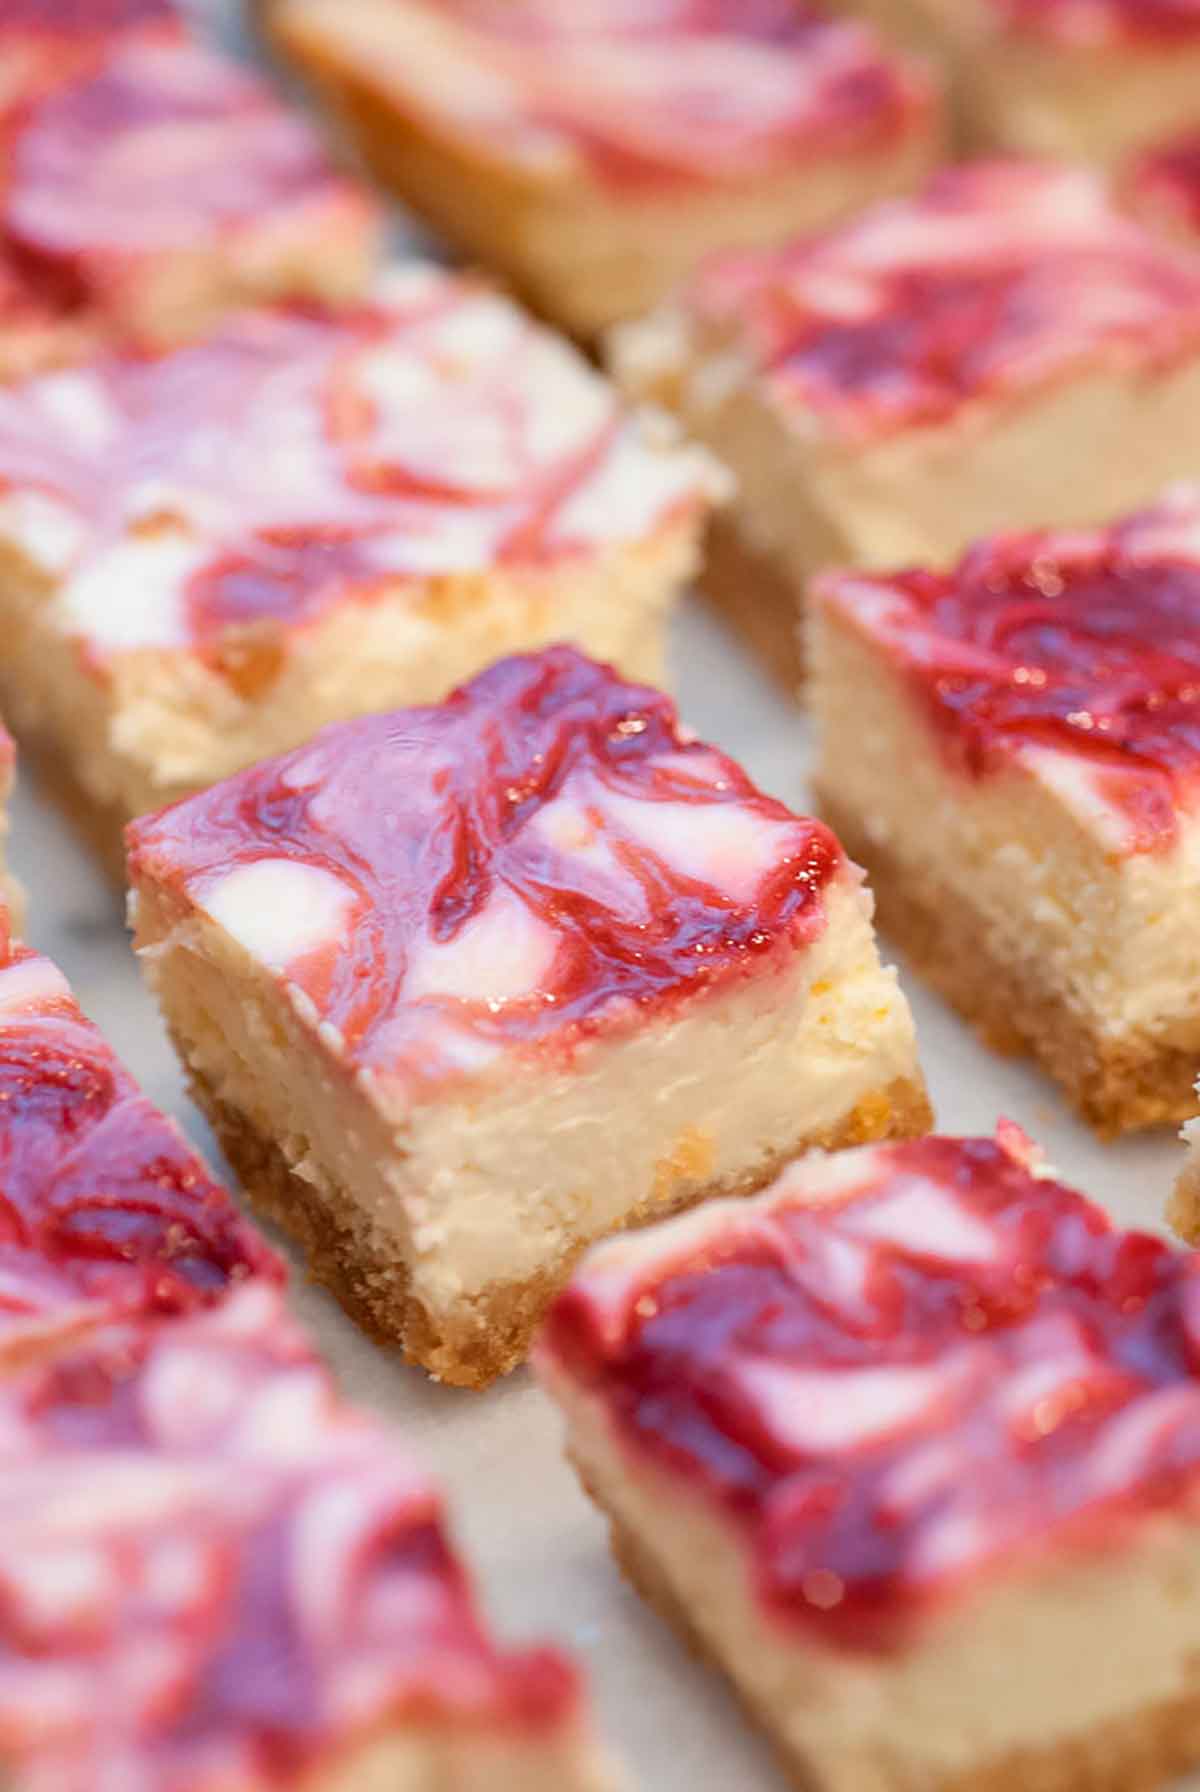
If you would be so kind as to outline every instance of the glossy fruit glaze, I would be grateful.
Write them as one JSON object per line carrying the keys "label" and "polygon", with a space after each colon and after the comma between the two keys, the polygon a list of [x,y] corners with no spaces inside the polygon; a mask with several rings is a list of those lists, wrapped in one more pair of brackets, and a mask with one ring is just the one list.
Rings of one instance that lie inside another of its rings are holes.
{"label": "glossy fruit glaze", "polygon": [[160,355],[113,354],[78,369],[0,390],[0,490],[15,497],[2,532],[61,584],[60,621],[96,668],[126,648],[208,648],[232,629],[310,621],[347,597],[367,601],[382,588],[425,597],[427,577],[558,561],[651,534],[706,506],[715,476],[704,457],[666,445],[571,348],[479,284],[418,263],[394,269],[370,302],[332,312],[257,310],[238,315],[203,342]]}
{"label": "glossy fruit glaze", "polygon": [[326,728],[312,743],[135,824],[130,833],[132,874],[170,902],[205,911],[306,999],[325,1048],[349,1063],[419,1088],[491,1065],[506,1050],[539,1047],[565,1051],[599,1028],[631,1028],[692,997],[784,967],[823,929],[825,887],[848,872],[829,830],[761,794],[737,764],[681,730],[671,701],[564,647],[499,662],[437,707],[396,712]]}
{"label": "glossy fruit glaze", "polygon": [[179,1315],[207,1305],[250,1276],[280,1281],[284,1271],[275,1256],[239,1218],[228,1195],[212,1179],[183,1136],[143,1095],[94,1027],[81,1014],[63,977],[47,960],[6,939],[0,957],[0,1363],[55,1345],[78,1329],[126,1315]]}
{"label": "glossy fruit glaze", "polygon": [[344,1765],[341,1754],[385,1731],[504,1742],[565,1735],[576,1716],[580,1693],[572,1668],[550,1651],[502,1656],[480,1627],[468,1581],[446,1537],[438,1494],[380,1426],[346,1409],[270,1290],[256,1284],[205,1317],[149,1328],[113,1328],[77,1354],[0,1387],[0,1746],[22,1785],[135,1792],[224,1792],[225,1787],[308,1786]]}
{"label": "glossy fruit glaze", "polygon": [[994,1140],[926,1139],[795,1165],[764,1198],[722,1207],[594,1253],[552,1311],[543,1349],[552,1369],[609,1415],[635,1475],[643,1462],[727,1517],[745,1540],[764,1613],[842,1650],[879,1651],[902,1647],[947,1598],[1042,1554],[1119,1550],[1145,1515],[1193,1500],[1200,1469],[1200,1282],[1198,1260],[1147,1234],[1122,1232],[1086,1198],[1039,1174],[1027,1141],[1009,1126]]}
{"label": "glossy fruit glaze", "polygon": [[[636,188],[763,174],[808,157],[885,152],[903,132],[928,126],[937,96],[924,69],[887,54],[872,32],[796,0],[655,0],[650,6],[603,0],[567,8],[536,0],[435,0],[429,11],[440,23],[425,43],[438,45],[436,104],[452,114],[458,127],[516,157],[552,170],[579,160],[602,182]],[[430,104],[430,82],[422,82],[421,104]]]}
{"label": "glossy fruit glaze", "polygon": [[1178,839],[1180,814],[1193,806],[1200,783],[1200,493],[1181,488],[1158,508],[1095,531],[1041,532],[995,538],[977,545],[951,572],[826,580],[820,589],[832,609],[850,617],[879,642],[916,692],[951,762],[975,779],[1046,750],[1084,784],[1090,798],[1112,810],[1128,851],[1167,849]]}
{"label": "glossy fruit glaze", "polygon": [[982,162],[942,173],[916,198],[879,205],[844,227],[775,252],[719,259],[701,274],[686,302],[700,330],[739,342],[782,402],[802,405],[836,439],[859,444],[903,429],[946,423],[982,401],[1033,390],[1085,371],[1105,357],[1150,372],[1194,353],[1200,343],[1200,265],[1114,209],[1099,181],[1086,172],[1027,162]]}

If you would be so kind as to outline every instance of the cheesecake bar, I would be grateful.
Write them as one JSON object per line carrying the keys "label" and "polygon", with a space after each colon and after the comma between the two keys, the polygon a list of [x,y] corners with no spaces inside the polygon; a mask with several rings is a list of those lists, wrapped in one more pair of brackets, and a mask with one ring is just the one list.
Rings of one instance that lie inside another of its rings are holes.
{"label": "cheesecake bar", "polygon": [[380,233],[377,210],[360,185],[335,170],[310,125],[282,105],[255,75],[205,48],[168,34],[120,33],[72,77],[29,99],[0,131],[0,246],[32,295],[57,314],[65,342],[80,327],[104,335],[167,343],[200,333],[233,305],[282,296],[339,301],[362,293],[375,266]]}
{"label": "cheesecake bar", "polygon": [[642,1592],[728,1674],[803,1786],[817,1792],[964,1792],[1005,1787],[1051,1792],[1149,1791],[1200,1760],[1200,1347],[1198,1259],[1144,1233],[1118,1231],[1099,1207],[1049,1177],[1016,1127],[990,1140],[928,1139],[803,1160],[752,1202],[720,1203],[636,1237],[599,1246],[552,1309],[537,1355],[541,1377],[566,1414],[570,1452],[589,1491],[611,1519],[617,1555]]}
{"label": "cheesecake bar", "polygon": [[118,823],[301,741],[332,718],[436,699],[499,654],[567,637],[646,677],[660,674],[665,617],[695,565],[703,520],[721,481],[706,456],[677,446],[670,422],[631,412],[575,352],[479,283],[413,264],[391,271],[368,302],[334,311],[260,309],[238,314],[205,340],[156,355],[122,351],[0,391],[0,704],[16,734],[40,745],[105,844],[117,841]]}
{"label": "cheesecake bar", "polygon": [[0,1376],[31,1360],[66,1349],[84,1333],[112,1322],[187,1314],[217,1301],[242,1282],[276,1283],[283,1274],[278,1260],[247,1226],[174,1124],[152,1105],[75,1002],[65,978],[50,961],[11,941],[0,916]]}
{"label": "cheesecake bar", "polygon": [[940,157],[941,133],[937,84],[927,67],[885,49],[859,24],[831,20],[800,0],[749,6],[734,0],[672,0],[641,10],[617,0],[563,7],[550,0],[273,0],[268,15],[278,41],[330,102],[378,175],[461,249],[504,273],[547,315],[585,336],[650,307],[715,248],[777,242],[799,229],[817,229],[879,197],[914,185]]}
{"label": "cheesecake bar", "polygon": [[993,1045],[1033,1054],[1101,1133],[1181,1121],[1196,1111],[1192,1089],[1200,1059],[1200,957],[1193,920],[1200,893],[1200,491],[1178,487],[1159,506],[1100,529],[1006,535],[978,544],[949,572],[825,575],[813,588],[811,692],[819,741],[816,781],[821,809],[870,871],[884,930]]}
{"label": "cheesecake bar", "polygon": [[271,1291],[257,1285],[206,1316],[155,1327],[115,1327],[75,1354],[0,1387],[0,1780],[13,1792],[481,1792],[616,1792],[588,1729],[581,1686],[572,1665],[552,1650],[504,1651],[484,1631],[468,1579],[448,1537],[439,1492],[379,1425],[344,1407]]}
{"label": "cheesecake bar", "polygon": [[1196,95],[1200,74],[1200,4],[1195,0],[897,0],[897,12],[924,14],[924,36],[940,42],[953,73],[961,134],[969,146],[1090,162],[1112,169],[1131,152],[1198,122]]}
{"label": "cheesecake bar", "polygon": [[695,435],[722,455],[738,479],[738,506],[715,532],[705,586],[786,678],[797,675],[795,628],[806,578],[821,565],[942,564],[977,536],[999,528],[1098,521],[1149,500],[1200,462],[1200,263],[1118,212],[1091,174],[1045,164],[991,161],[941,173],[919,197],[878,206],[847,226],[775,252],[719,259],[668,307],[616,334],[615,365],[627,388],[675,408]]}
{"label": "cheesecake bar", "polygon": [[591,1240],[722,1193],[748,1193],[806,1147],[922,1131],[930,1119],[908,1009],[891,970],[880,968],[863,881],[828,830],[762,795],[734,762],[681,729],[670,701],[563,646],[500,662],[437,706],[346,723],[128,830],[135,941],[202,1104],[255,1203],[306,1246],[313,1269],[368,1326],[443,1379],[479,1387],[521,1361],[546,1302]]}

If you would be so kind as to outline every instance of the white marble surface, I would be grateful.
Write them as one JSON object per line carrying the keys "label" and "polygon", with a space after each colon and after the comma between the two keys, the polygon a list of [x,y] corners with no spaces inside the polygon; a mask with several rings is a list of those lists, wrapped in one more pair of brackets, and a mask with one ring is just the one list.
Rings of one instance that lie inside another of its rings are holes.
{"label": "white marble surface", "polygon": [[[592,1668],[605,1731],[623,1753],[642,1792],[785,1792],[785,1780],[716,1677],[692,1661],[622,1583],[608,1558],[604,1527],[583,1497],[561,1458],[556,1418],[523,1372],[482,1397],[436,1387],[364,1340],[320,1292],[298,1283],[297,1299],[355,1397],[387,1414],[445,1479],[459,1532],[479,1573],[488,1608],[505,1635],[516,1638],[556,1637],[577,1647]],[[11,857],[30,892],[30,938],[64,967],[87,1011],[98,1021],[156,1101],[177,1115],[211,1156],[212,1140],[184,1096],[172,1055],[132,961],[116,899],[54,811],[40,802],[31,780],[23,780],[17,797]],[[1157,1226],[1182,1149],[1168,1136],[1102,1148],[1069,1116],[1049,1085],[1029,1068],[989,1056],[941,1005],[910,979],[927,1070],[941,1128],[959,1133],[990,1130],[999,1114],[1012,1116],[1045,1145],[1062,1175],[1098,1197],[1124,1222]],[[807,730],[803,719],[760,680],[736,645],[704,611],[693,607],[682,617],[675,638],[675,686],[690,724],[744,761],[766,787],[799,807],[806,803]],[[236,39],[237,0],[193,0],[230,41]]]}
{"label": "white marble surface", "polygon": [[[623,1584],[609,1560],[603,1528],[561,1459],[556,1418],[524,1372],[484,1396],[439,1388],[364,1340],[321,1293],[300,1283],[296,1295],[354,1396],[387,1414],[442,1476],[451,1494],[456,1525],[480,1574],[488,1607],[507,1636],[529,1638],[552,1635],[576,1645],[593,1670],[606,1731],[625,1753],[644,1792],[785,1792],[784,1779],[715,1676],[693,1662]],[[173,1058],[132,960],[115,897],[54,811],[40,802],[31,779],[22,781],[16,806],[11,859],[30,890],[30,937],[66,969],[81,1000],[159,1103],[177,1115],[211,1155],[213,1143],[183,1093]],[[988,1056],[939,1002],[909,980],[939,1123],[948,1131],[989,1131],[999,1113],[1015,1118],[1047,1147],[1062,1174],[1096,1196],[1128,1223],[1157,1225],[1181,1151],[1168,1136],[1102,1148],[1067,1114],[1051,1087],[1030,1068]],[[800,807],[805,804],[806,724],[760,680],[731,638],[699,607],[686,611],[675,634],[675,683],[687,721],[745,761],[764,786]]]}

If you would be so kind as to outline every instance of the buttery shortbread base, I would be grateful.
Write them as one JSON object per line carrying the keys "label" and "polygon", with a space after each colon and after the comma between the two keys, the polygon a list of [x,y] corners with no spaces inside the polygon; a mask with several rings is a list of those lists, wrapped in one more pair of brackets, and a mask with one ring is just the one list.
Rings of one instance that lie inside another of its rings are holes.
{"label": "buttery shortbread base", "polygon": [[[408,1265],[382,1251],[363,1221],[361,1207],[348,1190],[319,1190],[291,1167],[278,1145],[214,1092],[209,1080],[191,1064],[189,1078],[194,1097],[212,1124],[224,1152],[256,1210],[301,1244],[313,1279],[327,1287],[357,1322],[381,1341],[398,1344],[406,1358],[454,1385],[481,1389],[525,1360],[547,1305],[567,1279],[590,1238],[524,1281],[495,1284],[462,1301],[457,1316],[433,1315],[412,1293]],[[923,1133],[932,1122],[924,1086],[900,1080],[862,1101],[835,1127],[796,1140],[795,1145],[739,1179],[712,1182],[675,1200],[648,1201],[625,1218],[624,1228],[640,1227],[720,1196],[748,1196],[772,1181],[786,1162],[810,1149],[831,1149]],[[171,1029],[181,1060],[188,1065],[186,1043]]]}
{"label": "buttery shortbread base", "polygon": [[22,745],[37,756],[48,789],[123,885],[121,830],[126,822],[310,737],[324,723],[371,711],[435,701],[494,659],[561,639],[575,640],[634,679],[662,682],[666,618],[698,559],[699,517],[687,516],[642,541],[618,544],[580,564],[431,577],[420,592],[341,604],[317,625],[290,631],[283,625],[228,642],[219,668],[197,652],[156,650],[123,653],[103,678],[87,670],[74,639],[55,624],[53,584],[0,542],[0,626],[5,632],[5,652],[0,658],[0,706]]}
{"label": "buttery shortbread base", "polygon": [[818,806],[853,858],[868,868],[881,929],[917,970],[977,1031],[991,1050],[1036,1058],[1103,1140],[1128,1131],[1181,1123],[1195,1114],[1195,1077],[1200,1060],[1200,1017],[1186,1037],[1163,1043],[1146,1032],[1115,1036],[1102,1033],[1061,992],[1048,987],[1046,975],[991,950],[990,920],[928,871],[918,884],[893,854],[872,840],[853,813],[827,785],[816,790]]}
{"label": "buttery shortbread base", "polygon": [[937,128],[911,129],[890,145],[801,160],[790,168],[721,183],[700,181],[659,195],[608,189],[584,174],[543,178],[480,153],[470,141],[404,110],[402,96],[390,94],[378,42],[389,37],[388,22],[348,4],[333,22],[332,10],[279,0],[271,12],[272,30],[281,47],[311,80],[375,175],[461,249],[506,276],[541,314],[585,339],[651,308],[713,251],[766,245],[828,226],[878,199],[912,190],[939,161],[943,147]]}
{"label": "buttery shortbread base", "polygon": [[[1193,1682],[1198,1639],[1190,1612],[1200,1571],[1200,1540],[1194,1526],[1168,1521],[1132,1542],[1126,1558],[1112,1555],[1036,1560],[990,1582],[916,1634],[910,1646],[880,1657],[847,1655],[771,1619],[759,1604],[750,1564],[735,1532],[690,1488],[625,1450],[593,1398],[548,1360],[540,1368],[550,1390],[567,1409],[569,1454],[590,1496],[610,1520],[614,1551],[631,1582],[700,1655],[729,1676],[752,1718],[764,1727],[801,1792],[1135,1792],[1150,1792],[1200,1760],[1200,1691]],[[1097,1634],[1144,1634],[1155,1624],[1154,1644],[1135,1666],[1098,1653]],[[1091,1646],[1089,1670],[1072,1666]]]}
{"label": "buttery shortbread base", "polygon": [[389,1733],[348,1753],[340,1762],[329,1764],[304,1777],[302,1792],[620,1792],[618,1777],[584,1738],[576,1736],[558,1739],[493,1738],[464,1726]]}
{"label": "buttery shortbread base", "polygon": [[771,676],[792,698],[800,695],[804,674],[803,638],[800,626],[803,599],[781,558],[755,546],[731,516],[715,516],[710,523],[705,558],[699,582],[702,593],[747,642]]}

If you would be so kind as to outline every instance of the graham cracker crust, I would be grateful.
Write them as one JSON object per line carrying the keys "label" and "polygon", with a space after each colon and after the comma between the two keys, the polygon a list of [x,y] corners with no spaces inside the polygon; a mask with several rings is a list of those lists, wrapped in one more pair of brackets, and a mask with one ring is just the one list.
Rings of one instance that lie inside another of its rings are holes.
{"label": "graham cracker crust", "polygon": [[868,839],[854,816],[828,790],[816,788],[817,806],[853,859],[866,867],[876,899],[879,929],[905,954],[923,979],[969,1022],[989,1048],[1001,1054],[1033,1057],[1063,1090],[1084,1120],[1106,1141],[1130,1131],[1180,1124],[1196,1114],[1196,1077],[1200,1059],[1200,1017],[1184,1043],[1162,1041],[1149,1034],[1114,1039],[1100,1032],[1057,992],[1043,986],[1029,968],[989,953],[987,925],[979,913],[956,894],[927,882],[918,890],[895,856]]}
{"label": "graham cracker crust", "polygon": [[[1088,1732],[1054,1740],[1041,1747],[1013,1750],[1001,1758],[985,1759],[971,1769],[942,1774],[900,1757],[879,1760],[879,1784],[889,1783],[891,1792],[1153,1792],[1200,1762],[1200,1682],[1194,1692],[1108,1722]],[[625,1577],[645,1601],[676,1631],[693,1654],[729,1679],[726,1666],[699,1632],[658,1563],[641,1539],[606,1506],[589,1477],[583,1475],[584,1487],[609,1520],[613,1554]],[[735,1681],[729,1680],[752,1721],[766,1729],[797,1792],[819,1792],[828,1782],[818,1763],[787,1747]]]}
{"label": "graham cracker crust", "polygon": [[796,701],[802,697],[805,669],[801,629],[803,595],[780,558],[752,543],[729,514],[712,517],[706,538],[704,563],[697,584],[701,593],[732,625],[754,651],[766,672]]}
{"label": "graham cracker crust", "polygon": [[[174,1037],[180,1058],[188,1069],[193,1095],[212,1125],[225,1154],[255,1210],[300,1244],[313,1279],[330,1290],[353,1319],[381,1343],[399,1346],[406,1359],[450,1384],[480,1390],[524,1362],[549,1302],[566,1281],[590,1239],[522,1283],[496,1283],[477,1295],[465,1298],[453,1313],[432,1314],[412,1292],[409,1265],[382,1253],[349,1191],[338,1190],[331,1198],[293,1170],[274,1140],[262,1135],[243,1113],[218,1097],[206,1077],[190,1066],[184,1042]],[[810,1137],[738,1181],[711,1184],[675,1200],[648,1201],[626,1219],[627,1228],[645,1225],[715,1197],[748,1195],[765,1186],[793,1158],[807,1149],[844,1147],[889,1138],[919,1136],[931,1127],[932,1115],[923,1084],[900,1080],[861,1101],[837,1126]]]}

